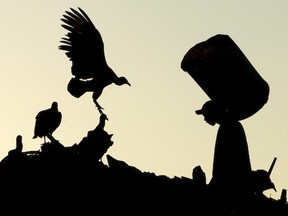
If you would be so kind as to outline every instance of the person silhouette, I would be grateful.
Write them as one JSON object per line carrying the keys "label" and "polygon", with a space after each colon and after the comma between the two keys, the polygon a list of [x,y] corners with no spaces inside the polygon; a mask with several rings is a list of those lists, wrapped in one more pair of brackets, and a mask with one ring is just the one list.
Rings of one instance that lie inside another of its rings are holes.
{"label": "person silhouette", "polygon": [[211,125],[219,124],[218,132],[217,133],[214,151],[212,177],[209,183],[209,187],[217,191],[221,190],[221,191],[225,190],[234,194],[238,192],[241,193],[245,191],[249,182],[249,177],[252,173],[247,140],[244,129],[242,125],[232,113],[218,102],[210,100],[203,105],[201,109],[194,112],[199,115],[203,115],[206,122]]}

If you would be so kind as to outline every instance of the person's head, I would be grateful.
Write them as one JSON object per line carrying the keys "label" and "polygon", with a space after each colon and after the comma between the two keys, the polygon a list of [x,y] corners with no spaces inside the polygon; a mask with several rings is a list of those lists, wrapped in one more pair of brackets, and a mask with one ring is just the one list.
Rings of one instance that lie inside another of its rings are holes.
{"label": "person's head", "polygon": [[227,112],[223,106],[222,106],[217,102],[210,100],[205,103],[204,104],[201,109],[195,111],[196,114],[205,116],[204,117],[204,120],[209,124],[213,126],[214,125],[217,123],[219,124],[225,117]]}

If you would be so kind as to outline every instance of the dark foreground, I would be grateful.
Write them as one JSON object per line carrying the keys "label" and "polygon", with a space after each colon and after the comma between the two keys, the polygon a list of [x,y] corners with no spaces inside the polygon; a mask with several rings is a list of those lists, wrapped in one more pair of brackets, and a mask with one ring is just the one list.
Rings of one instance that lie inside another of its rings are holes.
{"label": "dark foreground", "polygon": [[222,192],[221,188],[216,192],[210,188],[206,181],[205,175],[200,166],[193,168],[192,178],[180,177],[170,178],[166,176],[142,171],[106,153],[108,165],[102,163],[102,158],[109,148],[113,145],[112,136],[105,131],[101,123],[94,130],[90,131],[80,142],[69,147],[65,147],[51,136],[49,142],[42,145],[40,151],[23,152],[17,148],[9,151],[7,156],[0,161],[0,180],[1,210],[8,215],[19,213],[29,215],[69,215],[73,214],[86,215],[118,214],[139,215],[162,215],[173,214],[180,215],[184,214],[195,215],[250,216],[248,215],[271,216],[288,216],[288,208],[286,197],[278,200],[266,197],[261,193],[246,193],[241,195],[230,192]]}
{"label": "dark foreground", "polygon": [[195,215],[267,215],[272,216],[288,215],[287,203],[282,200],[275,200],[260,194],[248,194],[244,197],[229,197],[209,191],[209,186],[201,178],[201,174],[192,178],[180,177],[169,178],[165,176],[158,176],[153,173],[143,172],[138,169],[112,157],[107,154],[108,165],[103,164],[97,157],[83,157],[77,150],[79,146],[75,145],[69,148],[53,143],[47,143],[51,149],[38,152],[25,152],[20,155],[9,155],[1,161],[1,185],[2,209],[7,207],[11,214],[15,212],[46,214],[62,214],[100,215],[100,213],[135,214],[135,215],[144,214],[154,215],[156,213],[160,215],[173,213]]}

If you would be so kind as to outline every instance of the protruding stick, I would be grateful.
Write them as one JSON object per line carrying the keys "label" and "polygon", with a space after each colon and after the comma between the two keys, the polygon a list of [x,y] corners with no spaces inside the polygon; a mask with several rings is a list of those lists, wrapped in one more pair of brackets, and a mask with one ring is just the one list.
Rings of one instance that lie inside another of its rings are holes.
{"label": "protruding stick", "polygon": [[271,174],[277,159],[277,157],[274,157],[274,158],[268,172],[269,177]]}

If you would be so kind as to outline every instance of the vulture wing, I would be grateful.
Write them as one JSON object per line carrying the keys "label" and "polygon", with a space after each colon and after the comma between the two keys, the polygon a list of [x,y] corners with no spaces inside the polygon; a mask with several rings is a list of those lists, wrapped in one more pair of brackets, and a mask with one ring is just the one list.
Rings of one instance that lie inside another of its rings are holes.
{"label": "vulture wing", "polygon": [[64,24],[60,25],[68,31],[64,38],[60,41],[61,45],[59,47],[60,50],[64,50],[66,55],[72,62],[72,66],[71,71],[73,75],[77,78],[82,79],[87,79],[94,78],[100,76],[103,71],[102,68],[107,68],[107,64],[105,59],[104,48],[104,44],[101,35],[85,12],[80,8],[78,8],[80,12],[70,7],[71,11],[64,11],[67,12],[63,16],[62,20]]}

